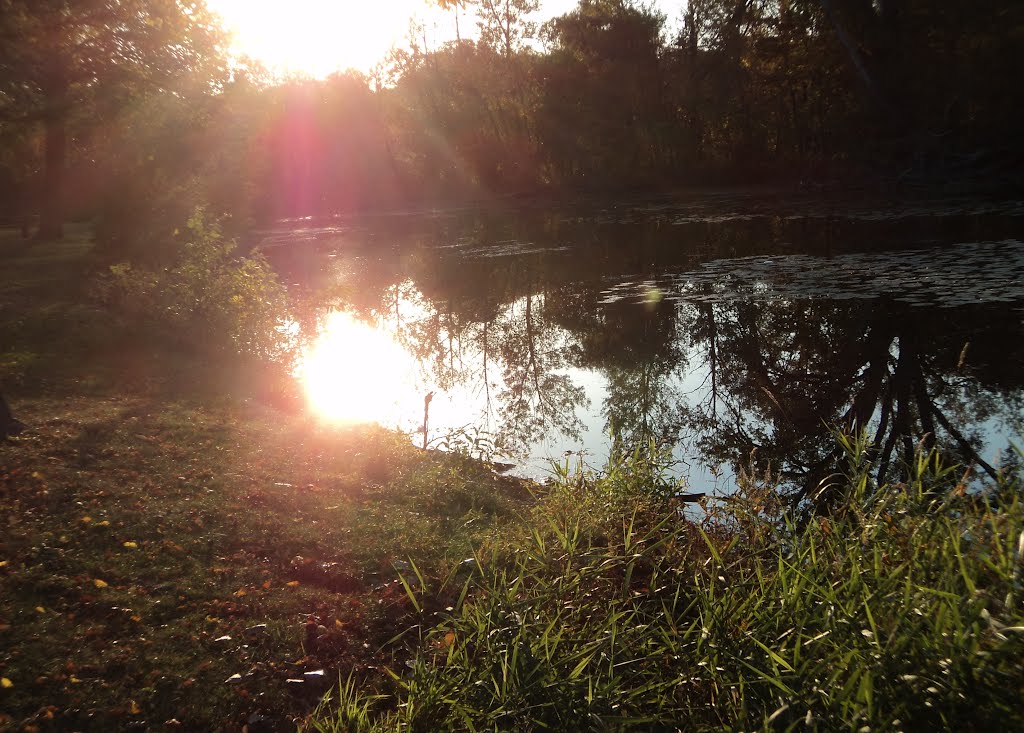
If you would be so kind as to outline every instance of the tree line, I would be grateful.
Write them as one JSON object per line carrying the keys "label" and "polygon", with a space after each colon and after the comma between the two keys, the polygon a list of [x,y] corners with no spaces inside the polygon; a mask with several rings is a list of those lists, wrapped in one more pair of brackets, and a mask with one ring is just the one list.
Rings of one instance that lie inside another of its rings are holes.
{"label": "tree line", "polygon": [[581,0],[574,9],[539,26],[533,21],[537,0],[435,0],[457,14],[474,5],[477,33],[431,48],[416,30],[369,73],[347,71],[322,80],[273,78],[255,63],[227,59],[224,34],[202,3],[177,0],[0,0],[0,216],[39,215],[38,234],[56,237],[66,216],[98,216],[100,240],[121,248],[166,237],[198,202],[228,213],[240,231],[260,219],[341,213],[550,191],[604,192],[713,183],[845,180],[897,176],[928,181],[960,176],[1007,182],[1019,176],[1021,153],[1015,127],[1023,105],[1018,82],[1024,71],[1024,5],[997,0],[694,0],[679,3],[673,23],[651,6],[629,0]]}

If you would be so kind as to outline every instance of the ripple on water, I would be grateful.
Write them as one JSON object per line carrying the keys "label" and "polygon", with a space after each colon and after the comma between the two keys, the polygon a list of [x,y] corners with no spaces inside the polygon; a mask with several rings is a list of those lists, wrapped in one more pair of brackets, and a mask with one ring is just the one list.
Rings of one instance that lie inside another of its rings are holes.
{"label": "ripple on water", "polygon": [[802,255],[783,256],[765,260],[762,256],[710,261],[693,272],[666,275],[653,284],[649,279],[629,279],[613,284],[602,292],[603,303],[645,300],[652,286],[661,288],[664,298],[675,301],[712,302],[732,302],[736,300],[817,299],[847,300],[889,297],[918,307],[953,307],[981,303],[1014,303],[1024,301],[1024,244],[1019,239],[958,244],[950,247],[879,253],[858,253],[825,258]]}

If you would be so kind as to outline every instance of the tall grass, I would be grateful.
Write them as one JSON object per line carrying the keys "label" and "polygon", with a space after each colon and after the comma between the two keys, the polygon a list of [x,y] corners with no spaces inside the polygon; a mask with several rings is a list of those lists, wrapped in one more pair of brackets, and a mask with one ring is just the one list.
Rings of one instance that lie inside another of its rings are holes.
{"label": "tall grass", "polygon": [[350,684],[342,708],[323,707],[316,716],[317,730],[853,730],[1024,730],[1024,610],[1021,581],[1024,546],[1024,509],[1014,487],[1001,487],[987,498],[964,491],[953,469],[942,466],[935,454],[921,454],[904,484],[873,487],[864,443],[846,440],[849,468],[831,487],[846,492],[842,509],[828,516],[801,515],[780,506],[770,483],[744,476],[741,493],[694,524],[660,502],[637,502],[634,511],[616,515],[586,496],[602,496],[602,478],[572,481],[569,475],[538,512],[523,545],[478,558],[480,570],[442,621],[420,634],[418,650],[410,668],[394,671],[395,691],[391,700],[363,699]]}

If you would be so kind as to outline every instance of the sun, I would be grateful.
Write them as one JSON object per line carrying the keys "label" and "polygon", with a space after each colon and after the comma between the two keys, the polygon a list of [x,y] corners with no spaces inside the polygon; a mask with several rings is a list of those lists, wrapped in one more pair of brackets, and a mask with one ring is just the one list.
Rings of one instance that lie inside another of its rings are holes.
{"label": "sun", "polygon": [[314,412],[327,421],[347,424],[375,422],[385,425],[396,425],[404,412],[421,401],[416,384],[416,365],[409,355],[384,331],[342,312],[333,312],[326,318],[318,337],[303,357],[298,373],[309,403]]}
{"label": "sun", "polygon": [[378,0],[372,3],[349,0],[207,0],[208,7],[220,16],[233,37],[232,52],[258,60],[274,72],[300,74],[315,78],[323,78],[334,72],[351,68],[366,72],[382,59],[393,44],[401,44],[408,31],[410,18],[417,16],[424,18],[430,15],[429,5],[422,0]]}

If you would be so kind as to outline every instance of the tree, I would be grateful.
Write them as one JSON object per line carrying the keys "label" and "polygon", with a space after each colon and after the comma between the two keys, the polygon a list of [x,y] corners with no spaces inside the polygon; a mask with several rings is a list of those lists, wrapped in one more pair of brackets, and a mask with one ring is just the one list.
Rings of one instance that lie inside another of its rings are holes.
{"label": "tree", "polygon": [[539,128],[553,166],[561,178],[580,178],[591,184],[611,181],[633,183],[639,178],[650,178],[667,157],[663,150],[669,137],[663,121],[668,120],[659,55],[664,16],[625,0],[583,0],[576,9],[547,23],[543,34],[551,50],[545,62],[543,100]]}
{"label": "tree", "polygon": [[481,42],[486,46],[500,50],[505,57],[509,58],[522,46],[523,42],[534,35],[534,24],[527,21],[526,17],[539,9],[539,2],[535,0],[477,0]]}
{"label": "tree", "polygon": [[0,0],[0,118],[27,124],[42,123],[45,130],[45,149],[39,237],[61,237],[63,218],[62,203],[69,120],[75,111],[90,102],[98,113],[122,107],[144,90],[171,91],[183,77],[208,81],[221,69],[222,32],[202,0]]}

